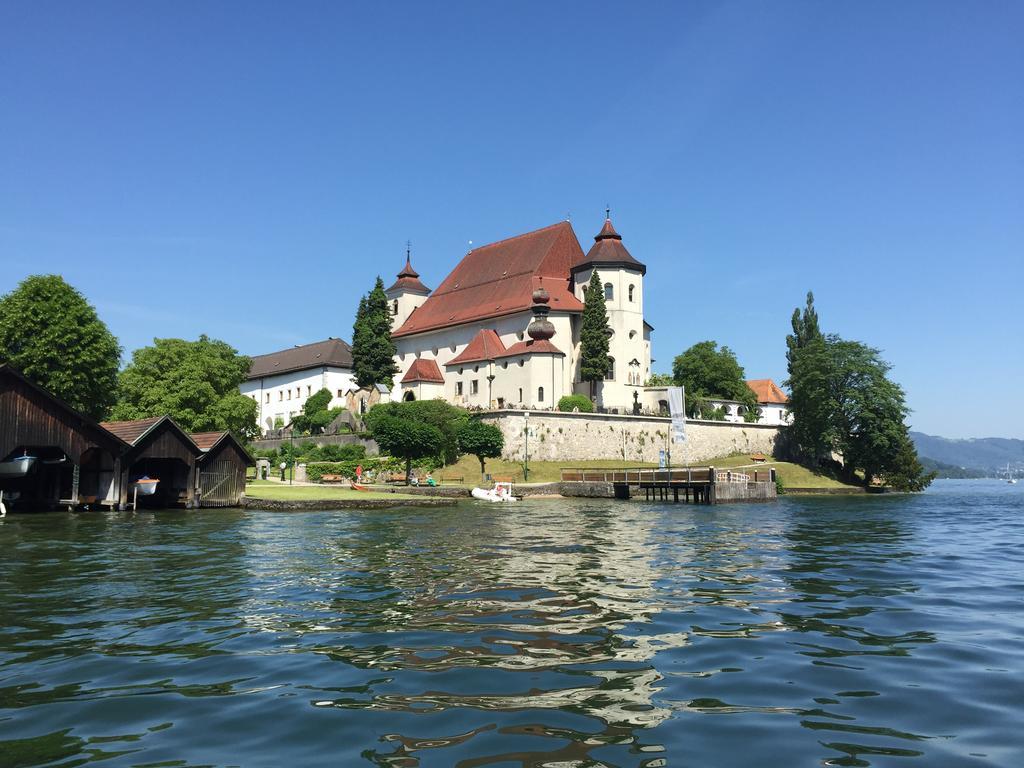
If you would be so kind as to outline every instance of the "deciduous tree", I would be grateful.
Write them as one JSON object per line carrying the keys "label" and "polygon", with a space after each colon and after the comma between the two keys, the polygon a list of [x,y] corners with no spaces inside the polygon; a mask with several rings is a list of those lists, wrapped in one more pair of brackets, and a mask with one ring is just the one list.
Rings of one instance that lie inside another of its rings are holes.
{"label": "deciduous tree", "polygon": [[707,401],[713,398],[736,401],[744,405],[748,411],[757,407],[756,396],[746,384],[744,370],[730,348],[726,346],[718,348],[717,342],[709,340],[697,343],[675,358],[673,365],[673,377],[676,385],[685,387],[687,414],[698,417],[715,418],[714,410]]}
{"label": "deciduous tree", "polygon": [[155,339],[153,345],[136,350],[129,365],[121,372],[119,384],[120,398],[113,412],[114,419],[133,419],[169,415],[187,432],[230,430],[241,439],[247,440],[257,435],[257,403],[251,398],[241,394],[238,387],[245,379],[252,362],[226,343],[203,335],[196,341],[177,339]]}
{"label": "deciduous tree", "polygon": [[80,411],[96,419],[104,418],[116,400],[117,378],[121,352],[118,342],[83,295],[57,275],[38,275],[26,278],[14,291],[0,299],[0,360],[10,363],[27,377]]}
{"label": "deciduous tree", "polygon": [[462,453],[475,455],[480,463],[481,475],[485,474],[485,458],[499,458],[504,447],[504,439],[502,431],[497,426],[484,423],[477,419],[468,419],[462,423],[457,436],[459,448]]}

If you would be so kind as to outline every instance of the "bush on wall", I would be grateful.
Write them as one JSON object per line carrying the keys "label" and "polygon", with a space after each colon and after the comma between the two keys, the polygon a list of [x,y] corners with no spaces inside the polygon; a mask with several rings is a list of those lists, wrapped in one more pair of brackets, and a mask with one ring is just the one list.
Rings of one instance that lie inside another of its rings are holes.
{"label": "bush on wall", "polygon": [[558,410],[564,412],[571,412],[575,409],[582,413],[590,413],[594,411],[594,406],[590,399],[584,395],[566,395],[559,399],[557,406]]}

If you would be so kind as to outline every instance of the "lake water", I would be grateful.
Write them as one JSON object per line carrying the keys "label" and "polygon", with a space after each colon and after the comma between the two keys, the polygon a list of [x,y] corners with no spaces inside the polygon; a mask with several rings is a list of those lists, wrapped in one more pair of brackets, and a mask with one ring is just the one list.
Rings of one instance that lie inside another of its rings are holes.
{"label": "lake water", "polygon": [[704,507],[595,500],[544,500],[511,507],[463,504],[456,508],[278,514],[240,511],[13,515],[0,522],[0,766],[465,766],[1024,766],[1024,487],[981,481],[946,481],[915,497],[786,498],[774,504]]}

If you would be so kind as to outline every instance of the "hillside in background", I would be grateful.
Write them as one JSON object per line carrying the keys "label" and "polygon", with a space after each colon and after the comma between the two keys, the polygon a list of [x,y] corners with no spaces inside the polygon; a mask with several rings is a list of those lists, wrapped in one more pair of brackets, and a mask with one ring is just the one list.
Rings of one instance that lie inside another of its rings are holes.
{"label": "hillside in background", "polygon": [[1024,468],[1024,440],[1004,438],[988,438],[950,439],[911,431],[910,435],[920,456],[926,457],[942,464],[986,470],[1005,470],[1007,464],[1016,469]]}

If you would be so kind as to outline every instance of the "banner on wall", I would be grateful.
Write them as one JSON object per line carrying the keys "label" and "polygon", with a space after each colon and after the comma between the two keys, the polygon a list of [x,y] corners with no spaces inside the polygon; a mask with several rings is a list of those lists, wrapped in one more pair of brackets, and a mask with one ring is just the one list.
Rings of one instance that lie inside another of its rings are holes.
{"label": "banner on wall", "polygon": [[672,442],[677,443],[683,443],[687,441],[686,433],[685,392],[683,387],[668,387],[669,406],[671,418],[672,432]]}

